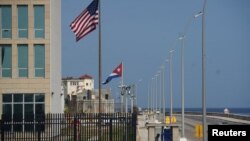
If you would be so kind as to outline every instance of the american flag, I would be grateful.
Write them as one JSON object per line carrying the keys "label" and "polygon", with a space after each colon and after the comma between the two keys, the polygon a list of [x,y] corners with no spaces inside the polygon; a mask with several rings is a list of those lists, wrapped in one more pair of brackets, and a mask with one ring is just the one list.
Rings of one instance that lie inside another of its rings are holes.
{"label": "american flag", "polygon": [[98,24],[98,0],[93,0],[91,4],[70,24],[71,30],[75,33],[76,39],[77,42],[85,36],[92,31],[96,29],[96,25]]}

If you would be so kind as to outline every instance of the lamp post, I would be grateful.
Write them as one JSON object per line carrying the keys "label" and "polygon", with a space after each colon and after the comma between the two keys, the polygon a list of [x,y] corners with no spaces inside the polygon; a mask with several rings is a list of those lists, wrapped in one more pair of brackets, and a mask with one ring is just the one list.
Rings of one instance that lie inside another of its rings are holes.
{"label": "lamp post", "polygon": [[165,94],[164,84],[165,86],[164,81],[165,73],[164,75],[165,71],[165,68],[164,63],[161,67],[162,71],[162,109],[163,107],[162,112],[162,120],[164,124],[165,122],[164,118],[165,120],[165,107],[166,109],[165,102],[165,97],[166,99]]}
{"label": "lamp post", "polygon": [[158,110],[160,114],[161,112],[161,71],[157,71],[157,73],[159,77],[159,80],[158,84],[159,82],[158,87],[159,85],[158,90],[158,103],[157,101],[158,105]]}
{"label": "lamp post", "polygon": [[121,88],[121,96],[122,100],[121,98],[122,104],[122,112],[124,112],[123,110],[124,108],[124,103],[123,98],[125,98],[125,109],[125,113],[128,113],[128,101],[127,103],[128,94],[129,96],[131,92],[130,89],[131,91],[131,86],[122,85]]}
{"label": "lamp post", "polygon": [[124,98],[125,92],[124,85],[122,85],[120,86],[121,92],[120,90],[121,94],[121,113],[123,113],[125,108],[124,105]]}
{"label": "lamp post", "polygon": [[130,86],[132,87],[129,89],[133,89],[132,90],[132,92],[130,92],[130,90],[129,91],[130,93],[128,94],[130,94],[131,104],[131,113],[133,113],[134,103],[135,98],[136,100],[135,93],[135,85],[134,84]]}
{"label": "lamp post", "polygon": [[125,107],[126,109],[125,108],[125,113],[128,113],[128,102],[127,98],[128,100],[128,95],[130,95],[130,92],[131,86],[125,86],[125,95],[126,93],[125,98],[126,96],[125,101],[125,105],[126,103]]}
{"label": "lamp post", "polygon": [[[181,42],[181,99],[182,103],[181,105],[182,109],[181,113],[182,117],[181,115],[182,123],[182,130],[181,134],[182,138],[185,138],[185,128],[184,130],[185,120],[184,122],[185,116],[184,118],[185,114],[185,74],[184,67],[185,69],[184,60],[184,41],[186,34],[187,31],[190,23],[192,19],[192,17],[191,17],[185,28],[183,35],[180,36],[179,39]],[[194,18],[196,18],[204,14],[201,12],[195,15],[194,14]]]}
{"label": "lamp post", "polygon": [[169,70],[170,74],[170,122],[171,122],[173,111],[173,89],[172,74],[172,57],[174,50],[170,50],[169,54],[170,53],[169,63],[170,67],[170,72]]}
{"label": "lamp post", "polygon": [[158,109],[157,102],[158,96],[157,85],[158,87],[157,83],[157,79],[158,75],[157,73],[155,76],[156,80],[155,78],[155,111],[159,110]]}
{"label": "lamp post", "polygon": [[149,115],[150,102],[150,82],[148,82],[148,96],[147,109]]}
{"label": "lamp post", "polygon": [[185,111],[184,106],[184,101],[185,103],[184,97],[185,99],[184,95],[185,91],[184,88],[185,90],[184,75],[184,36],[183,34],[180,38],[179,36],[179,40],[182,42],[181,51],[181,97],[182,105],[181,103],[182,111],[181,113],[182,117],[182,130],[181,135],[183,139],[185,137],[184,122],[184,109]]}
{"label": "lamp post", "polygon": [[151,83],[151,109],[152,113],[154,109],[153,110],[154,106],[153,107],[154,104],[154,99],[153,101],[154,97],[154,94],[153,96],[154,90],[154,78],[153,76]]}
{"label": "lamp post", "polygon": [[143,81],[141,80],[143,79],[139,79],[138,82],[135,87],[136,91],[135,89],[136,93],[135,91],[135,98],[136,100],[135,105],[138,106],[137,103],[138,96],[137,98],[138,95],[137,94],[139,90],[138,89],[139,82]]}
{"label": "lamp post", "polygon": [[206,59],[205,42],[205,16],[206,6],[207,0],[204,0],[203,8],[202,12],[199,13],[194,16],[194,18],[196,18],[200,16],[202,16],[202,111],[203,115],[202,113],[203,130],[203,141],[206,141],[207,137],[207,130],[206,113],[206,76],[205,78],[206,72],[206,68],[205,70],[206,64],[205,66]]}
{"label": "lamp post", "polygon": [[[165,113],[166,113],[165,108],[166,110],[166,100],[165,87],[163,87],[164,95],[165,96],[164,99],[164,112]],[[164,63],[169,63],[169,59],[166,59]],[[165,86],[165,82],[163,78],[163,86]],[[164,122],[165,124],[165,116],[167,115],[164,114]],[[164,71],[164,75],[165,75],[165,69]],[[164,69],[166,68],[165,66]],[[167,75],[166,76],[167,78]],[[165,76],[163,76],[163,77],[164,77]]]}
{"label": "lamp post", "polygon": [[206,2],[208,1],[204,0],[203,10],[202,19],[202,101],[203,105],[202,103],[203,113],[203,141],[206,141],[207,137],[207,132],[206,115],[206,87],[205,80],[206,82],[205,75],[205,63],[206,59],[205,44],[205,18]]}

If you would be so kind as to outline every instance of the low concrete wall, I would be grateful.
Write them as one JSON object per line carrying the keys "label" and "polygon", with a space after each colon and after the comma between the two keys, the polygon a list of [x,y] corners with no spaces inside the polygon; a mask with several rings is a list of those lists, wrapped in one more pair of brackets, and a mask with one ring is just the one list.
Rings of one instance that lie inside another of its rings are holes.
{"label": "low concrete wall", "polygon": [[[225,117],[237,119],[246,120],[250,120],[250,116],[244,115],[232,114],[228,113],[230,114],[219,113],[213,112],[208,112],[207,115],[210,116],[214,116]],[[185,112],[185,114],[194,115],[200,115],[203,113],[199,112]],[[176,112],[173,114],[181,114],[181,112]]]}

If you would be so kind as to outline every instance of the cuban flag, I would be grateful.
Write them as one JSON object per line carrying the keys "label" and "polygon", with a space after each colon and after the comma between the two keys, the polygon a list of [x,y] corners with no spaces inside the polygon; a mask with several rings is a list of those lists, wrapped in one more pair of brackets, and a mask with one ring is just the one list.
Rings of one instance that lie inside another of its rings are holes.
{"label": "cuban flag", "polygon": [[116,67],[111,74],[107,77],[106,81],[101,84],[105,84],[104,85],[106,84],[112,80],[114,78],[121,77],[122,75],[123,65],[121,64],[123,63],[119,64],[120,65]]}

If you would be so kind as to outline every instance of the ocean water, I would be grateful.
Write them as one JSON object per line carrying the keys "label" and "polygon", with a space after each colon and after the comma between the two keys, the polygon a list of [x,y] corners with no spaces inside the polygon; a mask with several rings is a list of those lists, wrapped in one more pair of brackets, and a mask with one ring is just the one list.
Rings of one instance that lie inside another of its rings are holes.
{"label": "ocean water", "polygon": [[[250,108],[227,108],[229,111],[229,113],[234,114],[245,115],[250,116]],[[207,108],[206,110],[207,112],[211,112],[224,113],[224,109],[226,108]],[[185,111],[188,112],[202,112],[202,108],[185,108]],[[174,107],[173,112],[181,112],[181,108],[175,108]],[[166,108],[166,112],[169,112],[170,111],[169,108]]]}

